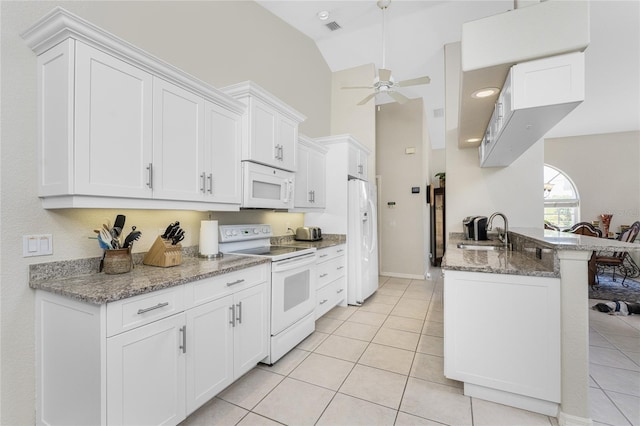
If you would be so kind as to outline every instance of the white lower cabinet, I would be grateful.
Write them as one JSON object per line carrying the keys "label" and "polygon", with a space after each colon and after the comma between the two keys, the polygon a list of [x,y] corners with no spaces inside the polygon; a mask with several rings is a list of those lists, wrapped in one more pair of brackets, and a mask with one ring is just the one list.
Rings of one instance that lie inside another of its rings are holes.
{"label": "white lower cabinet", "polygon": [[346,302],[346,278],[345,274],[346,264],[346,253],[345,244],[318,250],[318,265],[317,270],[318,275],[316,295],[316,304],[315,315],[316,319],[321,317],[334,307],[342,302]]}
{"label": "white lower cabinet", "polygon": [[557,415],[557,404],[560,400],[560,279],[554,278],[446,270],[444,278],[444,372],[446,377],[464,382],[464,394],[553,416]]}
{"label": "white lower cabinet", "polygon": [[269,352],[270,266],[266,264],[102,305],[93,305],[44,291],[36,291],[36,383],[37,393],[36,424],[175,425],[265,358]]}

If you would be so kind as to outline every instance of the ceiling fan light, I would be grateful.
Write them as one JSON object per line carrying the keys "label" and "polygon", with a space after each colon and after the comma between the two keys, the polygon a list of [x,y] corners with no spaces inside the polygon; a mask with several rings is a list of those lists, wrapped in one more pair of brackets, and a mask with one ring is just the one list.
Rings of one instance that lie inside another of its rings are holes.
{"label": "ceiling fan light", "polygon": [[500,91],[500,89],[493,87],[489,87],[487,88],[483,88],[476,91],[472,93],[472,97],[478,99],[486,98],[492,96],[496,94]]}
{"label": "ceiling fan light", "polygon": [[329,12],[325,10],[321,10],[323,11],[319,11],[317,14],[318,19],[322,20],[323,21],[327,20],[329,17]]}

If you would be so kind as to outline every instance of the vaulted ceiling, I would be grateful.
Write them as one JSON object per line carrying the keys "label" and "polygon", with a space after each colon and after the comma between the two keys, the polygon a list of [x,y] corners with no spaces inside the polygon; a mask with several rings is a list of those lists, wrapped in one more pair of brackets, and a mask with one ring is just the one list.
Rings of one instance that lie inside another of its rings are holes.
{"label": "vaulted ceiling", "polygon": [[[544,137],[558,137],[640,130],[640,1],[590,0],[591,42],[586,51],[586,100]],[[410,98],[423,97],[433,148],[444,148],[444,120],[438,113],[444,106],[444,44],[460,41],[462,23],[509,11],[514,8],[514,0],[445,0],[392,0],[386,12],[386,68],[391,69],[395,80],[409,79],[427,75],[431,77],[431,84],[401,88],[401,92]],[[320,1],[316,0],[256,0],[259,4],[314,40],[330,69],[336,71],[371,63],[381,68],[382,60],[382,12],[374,0]],[[327,20],[320,20],[317,14],[325,10],[330,14]],[[341,28],[331,32],[326,24],[336,22]],[[526,7],[532,1],[521,2],[519,6]],[[382,97],[378,103],[391,101]],[[544,23],[540,23],[540,31],[544,31]]]}

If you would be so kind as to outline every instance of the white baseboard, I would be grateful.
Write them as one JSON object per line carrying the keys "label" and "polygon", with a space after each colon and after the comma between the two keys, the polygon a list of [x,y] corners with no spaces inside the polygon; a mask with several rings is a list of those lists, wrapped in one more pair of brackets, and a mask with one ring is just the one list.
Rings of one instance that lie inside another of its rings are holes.
{"label": "white baseboard", "polygon": [[409,274],[390,272],[380,272],[381,276],[397,278],[414,279],[419,280],[423,280],[426,278],[422,275],[413,274]]}
{"label": "white baseboard", "polygon": [[561,411],[559,412],[558,418],[558,422],[560,426],[592,426],[593,422],[591,418],[585,418],[567,414]]}

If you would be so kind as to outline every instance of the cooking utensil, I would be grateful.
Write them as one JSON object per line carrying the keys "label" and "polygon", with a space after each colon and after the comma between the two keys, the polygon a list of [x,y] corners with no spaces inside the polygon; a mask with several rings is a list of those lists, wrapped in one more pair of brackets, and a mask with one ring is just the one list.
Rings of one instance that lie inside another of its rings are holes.
{"label": "cooking utensil", "polygon": [[126,218],[124,215],[119,214],[116,217],[113,228],[112,228],[115,234],[114,236],[115,238],[119,238],[120,234],[121,234],[125,224]]}
{"label": "cooking utensil", "polygon": [[[99,242],[101,242],[101,247],[105,248],[106,249],[113,249],[111,242],[113,240],[111,235],[110,232],[103,227],[98,235],[99,239]],[[104,245],[105,247],[102,246]]]}
{"label": "cooking utensil", "polygon": [[133,245],[133,241],[137,241],[140,237],[141,235],[141,231],[136,231],[136,227],[132,225],[132,231],[128,234],[123,243],[122,248],[128,248]]}

